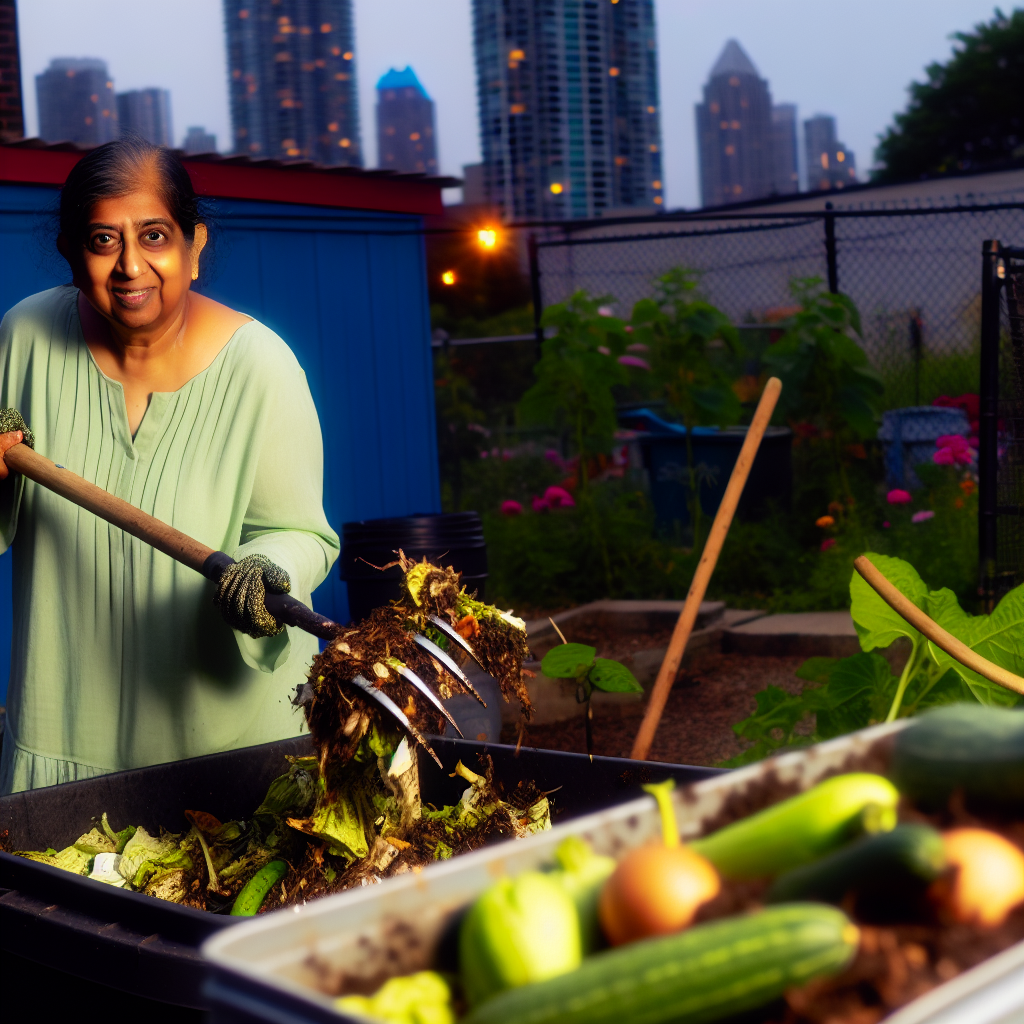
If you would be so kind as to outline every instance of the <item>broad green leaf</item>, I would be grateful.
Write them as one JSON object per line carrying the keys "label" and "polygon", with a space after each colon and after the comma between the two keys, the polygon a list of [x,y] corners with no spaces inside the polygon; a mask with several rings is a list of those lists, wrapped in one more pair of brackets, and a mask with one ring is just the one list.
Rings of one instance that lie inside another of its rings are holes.
{"label": "broad green leaf", "polygon": [[[851,613],[863,651],[887,647],[898,638],[905,636],[918,643],[921,635],[896,612],[854,571],[850,581]],[[924,611],[928,596],[927,587],[915,569],[907,561],[871,552],[866,556],[884,576],[913,603]]]}
{"label": "broad green leaf", "polygon": [[733,725],[733,731],[742,738],[752,741],[752,746],[732,759],[721,762],[720,767],[739,767],[761,759],[785,746],[804,745],[812,741],[809,736],[793,737],[793,728],[807,717],[809,709],[803,696],[794,696],[770,684],[766,689],[755,694],[756,710],[749,718]]}
{"label": "broad green leaf", "polygon": [[554,648],[545,655],[541,664],[541,672],[549,678],[575,678],[581,676],[594,662],[596,651],[594,647],[572,643],[559,646]]}
{"label": "broad green leaf", "polygon": [[[937,623],[977,653],[999,666],[1019,675],[1024,674],[1024,586],[1019,586],[1005,595],[990,615],[970,616],[961,609],[954,594],[946,588],[928,595],[927,611]],[[962,665],[929,641],[929,651],[940,667],[952,669],[958,673],[979,701],[986,704],[1013,706],[1021,701],[1018,695],[985,679],[977,673]]]}
{"label": "broad green leaf", "polygon": [[838,659],[830,657],[813,657],[806,660],[795,672],[797,677],[805,680],[822,684],[827,683],[831,672],[838,662]]}
{"label": "broad green leaf", "polygon": [[863,653],[840,660],[833,668],[827,685],[818,691],[812,691],[820,705],[817,711],[817,736],[826,739],[857,730],[884,719],[894,696],[898,681],[892,674],[887,661],[879,655]]}
{"label": "broad green leaf", "polygon": [[594,666],[589,675],[589,680],[595,688],[607,692],[627,692],[642,693],[643,689],[629,669],[617,661],[598,657]]}

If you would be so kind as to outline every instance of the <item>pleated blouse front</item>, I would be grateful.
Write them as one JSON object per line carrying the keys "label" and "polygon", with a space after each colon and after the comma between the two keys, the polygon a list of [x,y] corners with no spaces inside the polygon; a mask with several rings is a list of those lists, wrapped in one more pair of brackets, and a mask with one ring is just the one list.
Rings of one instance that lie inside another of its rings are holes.
{"label": "pleated blouse front", "polygon": [[[291,628],[279,637],[254,641],[229,629],[212,603],[213,585],[184,566],[37,485],[14,475],[0,485],[0,552],[14,547],[14,616],[8,723],[19,751],[108,771],[166,762],[278,739],[301,731],[301,717],[288,701],[318,648],[316,639]],[[0,324],[0,405],[18,407],[35,434],[38,452],[186,533],[237,558],[259,551],[289,572],[294,596],[306,603],[337,557],[339,541],[322,511],[322,442],[318,420],[303,372],[283,340],[257,321],[240,328],[210,366],[174,393],[155,393],[134,439],[129,430],[122,386],[100,372],[84,341],[77,311],[77,289],[68,286],[37,294],[13,307]]]}

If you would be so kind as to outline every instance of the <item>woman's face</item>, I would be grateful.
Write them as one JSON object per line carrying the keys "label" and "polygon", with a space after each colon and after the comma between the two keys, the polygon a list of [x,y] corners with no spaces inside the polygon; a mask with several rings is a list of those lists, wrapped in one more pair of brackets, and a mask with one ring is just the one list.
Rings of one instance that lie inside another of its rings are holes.
{"label": "woman's face", "polygon": [[95,309],[107,319],[129,330],[159,327],[174,320],[183,308],[206,236],[205,227],[199,224],[191,247],[156,190],[144,186],[137,191],[98,202],[91,211],[84,240],[76,245],[62,235],[57,244],[72,268],[74,283]]}

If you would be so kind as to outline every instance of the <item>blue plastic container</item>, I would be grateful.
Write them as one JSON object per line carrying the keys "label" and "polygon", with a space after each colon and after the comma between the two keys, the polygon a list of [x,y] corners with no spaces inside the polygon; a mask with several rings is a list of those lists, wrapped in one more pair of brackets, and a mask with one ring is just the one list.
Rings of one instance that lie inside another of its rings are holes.
{"label": "blue plastic container", "polygon": [[912,466],[932,461],[936,448],[935,442],[938,437],[956,434],[966,437],[970,432],[970,422],[961,409],[930,406],[918,406],[891,410],[883,414],[883,423],[877,434],[885,449],[886,482],[888,487],[913,489],[922,485]]}

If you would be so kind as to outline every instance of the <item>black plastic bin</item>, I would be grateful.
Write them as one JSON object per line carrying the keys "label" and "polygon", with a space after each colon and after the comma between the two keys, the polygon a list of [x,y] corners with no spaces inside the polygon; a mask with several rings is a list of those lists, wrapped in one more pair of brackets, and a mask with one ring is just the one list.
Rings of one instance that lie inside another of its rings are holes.
{"label": "black plastic bin", "polygon": [[[197,949],[206,937],[238,920],[164,902],[7,854],[0,854],[0,956],[18,955],[52,970],[51,992],[29,994],[19,988],[18,973],[5,970],[0,1008],[39,1006],[43,996],[54,1013],[54,993],[64,986],[68,1012],[83,1006],[70,975],[178,1007],[205,1007],[201,990],[205,969]],[[270,782],[285,770],[284,755],[310,753],[309,737],[114,774],[0,798],[0,832],[7,829],[13,849],[64,848],[92,827],[92,818],[106,811],[116,828],[135,823],[155,832],[161,827],[186,830],[185,810],[206,810],[222,820],[245,818],[261,803]],[[419,759],[423,800],[436,805],[455,802],[465,787],[463,780],[447,775],[459,759],[472,767],[482,751],[492,755],[498,779],[510,790],[521,780],[534,780],[541,790],[558,790],[550,797],[555,822],[638,797],[642,782],[671,776],[684,785],[717,773],[716,769],[595,757],[592,764],[585,755],[523,748],[517,758],[514,747],[435,737],[431,742],[447,769],[443,772],[426,756]]]}
{"label": "black plastic bin", "polygon": [[350,616],[353,622],[359,622],[375,609],[399,597],[400,571],[397,566],[383,572],[376,568],[394,561],[396,550],[401,549],[408,557],[418,560],[423,558],[452,567],[463,574],[463,583],[471,593],[475,590],[483,600],[488,572],[486,547],[481,520],[477,512],[419,514],[406,517],[377,519],[344,523],[342,530],[342,549],[339,561],[340,576],[347,584]]}

